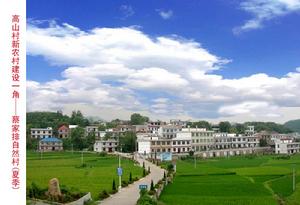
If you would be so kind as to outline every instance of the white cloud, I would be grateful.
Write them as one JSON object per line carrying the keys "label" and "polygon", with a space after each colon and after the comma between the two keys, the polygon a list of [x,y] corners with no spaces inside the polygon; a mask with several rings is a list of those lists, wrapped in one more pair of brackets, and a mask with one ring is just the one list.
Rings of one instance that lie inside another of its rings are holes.
{"label": "white cloud", "polygon": [[288,110],[300,108],[300,68],[282,77],[272,77],[264,73],[260,73],[235,79],[227,79],[215,74],[211,74],[211,71],[219,69],[222,65],[231,61],[218,57],[202,47],[200,43],[175,36],[168,37],[160,36],[153,38],[133,27],[115,28],[95,28],[89,31],[83,31],[69,24],[59,25],[51,22],[49,26],[42,28],[34,24],[28,24],[27,44],[28,54],[33,56],[40,55],[44,57],[51,63],[65,66],[61,80],[54,80],[44,83],[28,81],[28,110],[68,110],[78,107],[82,108],[84,112],[99,114],[101,118],[108,119],[117,116],[128,118],[131,112],[140,112],[155,118],[182,118],[187,119],[192,118],[237,119],[241,120],[257,116],[261,119],[271,119],[279,121],[295,114]]}
{"label": "white cloud", "polygon": [[160,18],[166,19],[164,20],[170,19],[173,15],[173,11],[171,10],[163,11],[165,10],[157,9],[158,14],[162,17]]}
{"label": "white cloud", "polygon": [[128,77],[124,82],[130,87],[134,89],[150,89],[155,90],[159,89],[161,91],[168,91],[179,90],[183,88],[188,85],[188,82],[179,75],[174,73],[171,73],[164,69],[160,68],[146,68],[141,70],[140,70],[128,76]]}
{"label": "white cloud", "polygon": [[295,11],[300,11],[300,0],[247,0],[240,3],[240,8],[245,11],[251,14],[254,17],[251,19],[246,21],[242,26],[236,27],[232,30],[235,34],[239,34],[239,33],[255,29],[262,28],[264,24],[264,22],[268,21],[277,17],[284,16],[290,13],[297,12]]}

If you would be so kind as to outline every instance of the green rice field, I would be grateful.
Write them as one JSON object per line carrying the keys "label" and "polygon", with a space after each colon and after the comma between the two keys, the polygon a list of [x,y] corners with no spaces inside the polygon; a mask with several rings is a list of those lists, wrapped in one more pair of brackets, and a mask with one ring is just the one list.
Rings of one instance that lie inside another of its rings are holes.
{"label": "green rice field", "polygon": [[[177,160],[177,172],[173,182],[166,187],[161,195],[160,200],[163,204],[170,205],[275,205],[279,204],[294,205],[300,205],[300,155],[295,155],[285,159],[273,155],[269,156],[238,156],[227,158],[202,159],[198,159],[195,168],[193,159]],[[296,171],[296,191],[293,193],[292,184],[292,171],[294,167]]]}
{"label": "green rice field", "polygon": [[[83,158],[85,166],[82,166],[81,157],[81,153],[61,152],[43,153],[42,158],[39,152],[27,152],[27,187],[31,185],[32,181],[42,188],[47,188],[49,180],[53,178],[58,178],[61,186],[63,185],[69,188],[74,188],[82,192],[91,192],[93,199],[97,200],[100,192],[104,190],[108,191],[108,192],[112,190],[112,182],[114,178],[118,187],[118,178],[116,170],[118,166],[118,157],[109,155],[105,156],[100,156],[99,154],[91,153],[84,153]],[[142,168],[134,164],[133,161],[122,158],[123,180],[128,181],[130,172],[131,172],[133,178],[142,176]]]}

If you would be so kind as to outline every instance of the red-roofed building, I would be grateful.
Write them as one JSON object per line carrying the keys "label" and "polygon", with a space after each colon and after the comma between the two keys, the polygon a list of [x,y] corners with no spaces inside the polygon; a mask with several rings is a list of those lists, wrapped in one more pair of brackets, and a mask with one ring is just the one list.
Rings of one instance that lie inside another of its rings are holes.
{"label": "red-roofed building", "polygon": [[68,126],[64,125],[61,125],[58,129],[58,138],[64,139],[62,138],[68,138],[70,134],[70,130]]}

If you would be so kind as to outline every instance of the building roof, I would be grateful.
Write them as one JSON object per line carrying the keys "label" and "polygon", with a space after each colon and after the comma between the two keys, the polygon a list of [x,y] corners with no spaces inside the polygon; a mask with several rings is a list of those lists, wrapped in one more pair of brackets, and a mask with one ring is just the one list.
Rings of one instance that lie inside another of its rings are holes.
{"label": "building roof", "polygon": [[58,129],[58,130],[62,130],[69,129],[69,127],[65,125],[61,125]]}
{"label": "building roof", "polygon": [[45,138],[39,141],[42,142],[61,142],[63,141],[57,138],[53,138],[55,137],[51,138]]}

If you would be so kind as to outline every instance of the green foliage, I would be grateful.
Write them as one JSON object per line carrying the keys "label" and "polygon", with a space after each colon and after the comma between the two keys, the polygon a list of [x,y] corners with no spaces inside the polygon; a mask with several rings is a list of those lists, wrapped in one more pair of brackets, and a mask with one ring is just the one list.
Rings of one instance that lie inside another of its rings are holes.
{"label": "green foliage", "polygon": [[82,115],[81,111],[77,110],[78,111],[72,111],[71,117],[70,120],[70,124],[74,124],[79,126],[84,127],[89,125],[89,123],[88,119],[84,118],[83,113]]}
{"label": "green foliage", "polygon": [[198,121],[196,122],[189,122],[188,121],[187,126],[190,126],[192,128],[197,128],[195,127],[202,128],[206,128],[207,130],[211,130],[212,128],[210,123],[206,121]]}
{"label": "green foliage", "polygon": [[38,139],[32,138],[30,136],[26,136],[26,150],[37,150],[38,148]]}
{"label": "green foliage", "polygon": [[223,121],[219,123],[219,126],[220,132],[230,132],[231,126],[230,122],[226,121]]}
{"label": "green foliage", "polygon": [[138,113],[135,113],[131,115],[130,119],[130,123],[133,125],[142,125],[149,121],[149,118],[145,116],[143,116]]}
{"label": "green foliage", "polygon": [[288,133],[292,132],[291,130],[283,125],[272,122],[247,122],[243,124],[246,126],[251,125],[255,126],[255,130],[258,132],[265,130],[266,131],[272,131],[280,133]]}
{"label": "green foliage", "polygon": [[150,190],[154,191],[155,190],[153,180],[151,180]]}
{"label": "green foliage", "polygon": [[84,138],[84,129],[80,127],[76,127],[78,128],[73,129],[71,133],[71,143],[73,144],[73,148],[76,150],[82,150],[82,149],[87,147],[86,140]]}
{"label": "green foliage", "polygon": [[149,196],[146,190],[141,190],[140,193],[141,196],[140,197],[138,201],[137,200],[137,205],[157,205],[157,202]]}
{"label": "green foliage", "polygon": [[292,120],[285,123],[284,126],[289,129],[295,132],[299,132],[300,134],[300,119],[296,119],[298,120]]}
{"label": "green foliage", "polygon": [[136,148],[136,142],[137,138],[135,133],[131,131],[129,131],[124,133],[122,134],[124,135],[120,136],[120,145],[122,149],[122,152],[134,152]]}
{"label": "green foliage", "polygon": [[109,197],[109,193],[105,190],[102,190],[99,194],[99,198],[102,199],[108,198]]}
{"label": "green foliage", "polygon": [[112,190],[115,191],[116,190],[116,186],[115,179],[113,179],[112,186]]}
{"label": "green foliage", "polygon": [[260,139],[259,141],[259,145],[260,147],[264,147],[268,145],[266,139]]}

